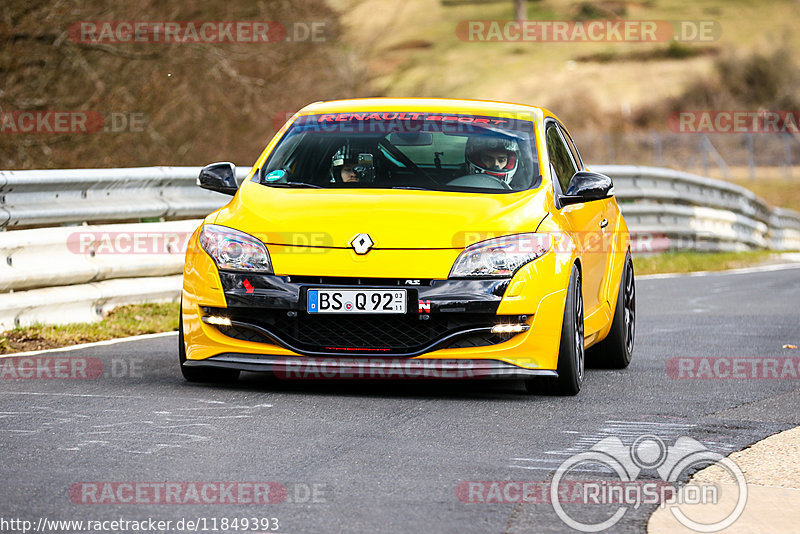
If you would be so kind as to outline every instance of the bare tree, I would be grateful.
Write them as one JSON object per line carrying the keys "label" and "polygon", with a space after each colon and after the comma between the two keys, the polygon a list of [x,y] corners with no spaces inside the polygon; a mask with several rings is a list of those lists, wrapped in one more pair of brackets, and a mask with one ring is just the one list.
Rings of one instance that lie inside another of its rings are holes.
{"label": "bare tree", "polygon": [[514,4],[516,19],[518,21],[522,21],[527,19],[527,11],[526,0],[514,0]]}

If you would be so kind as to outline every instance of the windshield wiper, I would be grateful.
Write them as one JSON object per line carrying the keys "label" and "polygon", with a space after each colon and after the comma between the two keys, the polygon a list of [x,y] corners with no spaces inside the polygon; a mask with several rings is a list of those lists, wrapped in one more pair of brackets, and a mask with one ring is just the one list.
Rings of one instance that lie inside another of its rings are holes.
{"label": "windshield wiper", "polygon": [[276,183],[274,182],[263,184],[271,187],[300,188],[321,188],[323,187],[314,184],[302,182],[289,181],[291,182],[286,182]]}
{"label": "windshield wiper", "polygon": [[427,191],[431,189],[427,188],[413,186],[394,186],[389,189],[415,190],[423,191]]}

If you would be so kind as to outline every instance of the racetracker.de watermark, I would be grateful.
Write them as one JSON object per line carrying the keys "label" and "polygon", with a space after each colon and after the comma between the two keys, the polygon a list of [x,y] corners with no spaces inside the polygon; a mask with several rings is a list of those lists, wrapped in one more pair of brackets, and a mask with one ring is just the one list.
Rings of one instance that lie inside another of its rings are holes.
{"label": "racetracker.de watermark", "polygon": [[688,110],[672,112],[667,119],[667,124],[670,130],[677,133],[695,133],[714,134],[727,133],[740,134],[744,133],[767,134],[800,134],[800,110]]}
{"label": "racetracker.de watermark", "polygon": [[800,357],[677,357],[669,359],[666,365],[666,371],[668,376],[673,379],[686,379],[705,380],[714,379],[735,380],[750,379],[773,380],[800,380]]}
{"label": "racetracker.de watermark", "polygon": [[[67,248],[72,254],[93,256],[116,255],[149,255],[153,254],[180,255],[187,253],[189,242],[194,232],[148,231],[85,231],[81,230],[68,234],[66,243]],[[321,253],[334,246],[331,234],[324,232],[265,232],[252,235],[270,247],[270,253]]]}
{"label": "racetracker.de watermark", "polygon": [[81,481],[70,485],[68,492],[70,500],[75,504],[98,505],[188,505],[194,504],[217,505],[241,505],[290,503],[299,504],[319,504],[331,502],[333,495],[332,487],[325,483],[261,481],[182,481],[160,482],[122,481],[101,481],[85,482]]}
{"label": "racetracker.de watermark", "polygon": [[[193,232],[147,231],[101,231],[81,230],[68,234],[66,244],[72,254],[93,256],[116,255],[186,254]],[[567,233],[561,232],[538,233],[514,246],[505,249],[512,252],[532,252],[542,249],[547,250],[551,248],[557,253],[569,253],[577,247],[583,253],[612,253],[614,240],[611,231],[595,231]],[[340,248],[345,245],[337,245],[332,235],[326,232],[266,232],[253,235],[268,246],[270,254],[312,253],[316,254]],[[648,253],[667,251],[673,244],[673,240],[664,234],[649,232],[629,232],[629,241],[632,252]],[[451,240],[452,247],[463,248],[488,240],[516,235],[514,232],[498,230],[456,232]],[[380,244],[376,242],[376,248],[380,249]]]}
{"label": "racetracker.de watermark", "polygon": [[144,361],[139,358],[112,358],[107,365],[100,358],[90,357],[42,355],[38,356],[11,356],[0,358],[0,380],[34,379],[43,380],[94,380],[100,378],[142,378],[144,374]]}
{"label": "racetracker.de watermark", "polygon": [[257,516],[249,515],[244,517],[194,516],[187,518],[162,519],[150,517],[131,520],[118,517],[114,519],[53,519],[41,516],[34,520],[0,517],[0,532],[10,534],[16,532],[24,534],[30,532],[49,533],[76,532],[117,533],[129,533],[206,532],[258,532],[262,533],[280,531],[280,518],[272,516]]}
{"label": "racetracker.de watermark", "polygon": [[137,133],[145,131],[150,116],[143,112],[104,112],[92,110],[82,111],[47,110],[11,110],[0,112],[0,134],[85,134],[108,133],[122,133],[126,132]]}
{"label": "racetracker.de watermark", "polygon": [[[491,370],[478,361],[463,359],[416,359],[383,357],[379,358],[318,358],[288,359],[273,369],[274,376],[281,379],[294,380],[334,379],[355,380],[361,379],[372,380],[380,379],[397,380],[408,379],[412,380],[427,379],[469,379],[485,377],[491,374]],[[371,349],[335,347],[324,347],[328,350],[363,352]],[[375,353],[383,349],[374,349]]]}
{"label": "racetracker.de watermark", "polygon": [[221,44],[229,43],[250,44],[264,44],[286,42],[313,43],[326,42],[329,38],[329,21],[301,21],[291,22],[242,20],[238,21],[148,21],[126,20],[128,21],[76,21],[69,26],[68,35],[73,42],[84,44]]}
{"label": "racetracker.de watermark", "polygon": [[563,20],[464,20],[459,22],[456,28],[456,34],[461,41],[472,42],[638,42],[650,43],[675,41],[682,42],[713,42],[719,40],[722,33],[721,24],[714,20],[595,20],[585,21]]}
{"label": "racetracker.de watermark", "polygon": [[[559,231],[529,234],[530,238],[520,241],[511,247],[504,247],[507,252],[533,252],[540,249],[547,250],[551,249],[557,253],[570,253],[577,248],[582,253],[600,253],[605,254],[615,252],[614,248],[616,241],[613,230],[597,230],[598,231],[561,232]],[[650,232],[628,232],[631,251],[640,253],[663,252],[670,249],[672,241],[666,234]],[[490,240],[516,235],[509,231],[461,231],[454,234],[451,242],[453,247],[460,248]]]}

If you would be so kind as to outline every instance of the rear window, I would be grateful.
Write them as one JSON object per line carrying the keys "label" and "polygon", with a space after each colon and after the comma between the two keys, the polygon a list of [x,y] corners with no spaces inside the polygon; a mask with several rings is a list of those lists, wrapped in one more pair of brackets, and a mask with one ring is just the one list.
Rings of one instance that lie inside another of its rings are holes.
{"label": "rear window", "polygon": [[362,188],[387,188],[494,193],[512,192],[538,187],[541,181],[533,132],[533,123],[509,118],[465,115],[438,115],[427,113],[382,113],[349,113],[312,115],[298,118],[278,143],[258,176],[262,185],[279,187]]}

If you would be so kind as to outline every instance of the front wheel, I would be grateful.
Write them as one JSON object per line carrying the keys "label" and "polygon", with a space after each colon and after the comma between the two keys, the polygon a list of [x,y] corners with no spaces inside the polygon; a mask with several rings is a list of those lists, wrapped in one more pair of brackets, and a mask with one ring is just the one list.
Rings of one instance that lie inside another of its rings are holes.
{"label": "front wheel", "polygon": [[558,377],[553,379],[527,379],[525,388],[532,393],[547,393],[557,395],[575,395],[580,391],[584,378],[584,325],[583,304],[580,272],[577,265],[573,265],[565,302],[557,369]]}
{"label": "front wheel", "polygon": [[636,306],[635,284],[633,263],[629,252],[626,259],[621,278],[617,302],[611,328],[607,337],[589,350],[589,364],[594,367],[612,369],[622,369],[627,367],[631,360],[633,352],[635,332]]}

